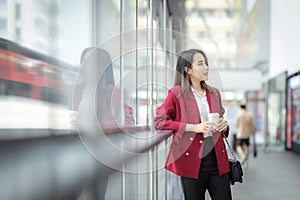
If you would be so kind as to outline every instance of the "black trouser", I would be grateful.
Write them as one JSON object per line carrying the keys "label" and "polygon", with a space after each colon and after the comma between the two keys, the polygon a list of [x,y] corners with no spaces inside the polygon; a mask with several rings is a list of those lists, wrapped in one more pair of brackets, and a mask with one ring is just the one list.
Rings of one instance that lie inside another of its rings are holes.
{"label": "black trouser", "polygon": [[181,182],[184,194],[185,200],[205,200],[205,193],[207,188],[209,193],[212,200],[230,200],[232,199],[231,195],[231,191],[228,174],[226,174],[219,176],[218,172],[217,159],[216,161],[215,151],[213,147],[213,142],[212,137],[205,138],[204,147],[204,151],[203,156],[201,163],[201,167],[200,167],[198,179],[194,179],[185,177],[181,177]]}

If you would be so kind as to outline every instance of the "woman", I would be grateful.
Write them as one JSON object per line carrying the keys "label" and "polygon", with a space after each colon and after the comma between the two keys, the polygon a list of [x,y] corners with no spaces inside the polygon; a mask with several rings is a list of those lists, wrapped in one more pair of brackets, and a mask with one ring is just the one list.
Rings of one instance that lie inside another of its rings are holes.
{"label": "woman", "polygon": [[[99,48],[89,47],[84,50],[81,55],[81,68],[77,78],[73,96],[73,108],[78,110],[77,120],[74,121],[75,126],[81,135],[93,136],[88,128],[96,123],[98,123],[102,129],[115,128],[122,126],[121,119],[121,94],[119,89],[115,85],[112,63],[111,57],[107,51]],[[106,192],[109,174],[116,171],[103,164],[102,169],[102,173],[92,181],[86,185],[78,198],[91,199],[105,199]],[[132,108],[126,104],[123,103],[125,123],[126,126],[131,126],[135,124]],[[101,134],[96,131],[95,133],[100,137]],[[94,137],[88,137],[93,141]]]}
{"label": "woman", "polygon": [[[122,125],[121,121],[121,92],[115,85],[112,63],[111,57],[107,51],[99,48],[89,47],[84,50],[81,55],[81,69],[76,81],[76,85],[74,89],[74,96],[73,101],[74,109],[78,109],[78,119],[89,122],[93,122],[93,113],[96,113],[97,121],[100,124],[101,128],[114,128]],[[132,108],[126,104],[123,104],[125,123],[126,126],[130,126],[135,124]]]}
{"label": "woman", "polygon": [[[164,102],[161,106],[157,108],[154,123],[156,129],[170,129],[174,131],[169,154],[166,163],[165,168],[170,171],[181,177],[181,183],[186,200],[194,200],[205,199],[205,193],[207,189],[213,200],[223,200],[232,199],[228,175],[229,169],[229,164],[226,149],[223,140],[223,135],[227,137],[229,132],[229,128],[228,123],[224,120],[223,115],[225,111],[222,106],[219,91],[207,84],[209,68],[207,58],[203,51],[196,49],[192,49],[182,52],[179,56],[177,63],[174,87],[170,89]],[[216,123],[208,120],[208,113],[219,113],[220,116]]]}

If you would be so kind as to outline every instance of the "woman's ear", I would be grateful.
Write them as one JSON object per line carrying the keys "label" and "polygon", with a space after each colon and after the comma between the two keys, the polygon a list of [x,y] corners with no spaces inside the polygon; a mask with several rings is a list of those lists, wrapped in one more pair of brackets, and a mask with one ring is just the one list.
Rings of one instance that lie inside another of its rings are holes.
{"label": "woman's ear", "polygon": [[190,74],[190,69],[188,67],[184,67],[184,71],[188,74]]}

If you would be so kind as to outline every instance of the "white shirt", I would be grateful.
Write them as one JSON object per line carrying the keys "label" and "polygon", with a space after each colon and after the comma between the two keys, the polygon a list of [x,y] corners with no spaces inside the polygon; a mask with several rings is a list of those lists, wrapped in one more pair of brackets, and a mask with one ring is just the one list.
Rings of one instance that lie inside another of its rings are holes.
{"label": "white shirt", "polygon": [[[201,121],[204,122],[208,121],[208,115],[210,112],[205,89],[203,95],[200,95],[192,86],[191,88],[193,93],[196,101],[197,103],[198,108],[200,115]],[[205,137],[212,136],[212,134],[210,133],[203,133],[204,138]]]}

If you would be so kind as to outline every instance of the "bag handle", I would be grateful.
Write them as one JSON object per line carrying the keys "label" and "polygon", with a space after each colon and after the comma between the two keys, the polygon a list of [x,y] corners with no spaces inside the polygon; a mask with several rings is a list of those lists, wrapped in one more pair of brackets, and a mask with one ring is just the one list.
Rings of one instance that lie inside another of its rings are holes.
{"label": "bag handle", "polygon": [[232,154],[234,161],[235,164],[237,161],[236,157],[230,145],[229,144],[227,138],[226,140],[226,136],[225,138],[223,134],[223,138],[224,138],[229,149],[231,154]]}
{"label": "bag handle", "polygon": [[[223,138],[224,138],[229,149],[231,154],[232,154],[234,161],[235,164],[237,161],[236,157],[229,143],[228,142],[227,138],[225,136],[223,132],[222,136],[223,134]],[[220,106],[220,99],[218,91],[217,90],[216,95],[218,103],[218,109],[219,115],[221,111]]]}

